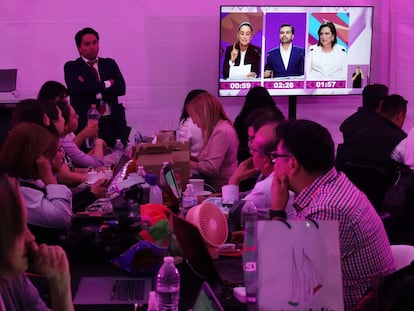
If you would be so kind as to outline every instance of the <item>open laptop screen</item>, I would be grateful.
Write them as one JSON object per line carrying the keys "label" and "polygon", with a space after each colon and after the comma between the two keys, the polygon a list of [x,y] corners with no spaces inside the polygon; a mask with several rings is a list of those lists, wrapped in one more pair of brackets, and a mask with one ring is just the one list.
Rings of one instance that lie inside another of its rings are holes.
{"label": "open laptop screen", "polygon": [[168,186],[171,190],[175,197],[179,200],[181,200],[182,196],[181,190],[179,186],[174,172],[171,166],[169,165],[168,165],[164,167],[163,172],[166,182]]}

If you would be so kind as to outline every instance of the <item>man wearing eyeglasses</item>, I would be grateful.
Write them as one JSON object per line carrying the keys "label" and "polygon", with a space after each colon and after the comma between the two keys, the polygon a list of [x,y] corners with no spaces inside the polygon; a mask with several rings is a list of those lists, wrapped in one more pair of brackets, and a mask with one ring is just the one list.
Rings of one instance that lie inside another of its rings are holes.
{"label": "man wearing eyeglasses", "polygon": [[252,200],[256,207],[258,212],[258,219],[263,219],[268,220],[269,210],[271,203],[271,185],[273,178],[273,164],[269,154],[273,150],[276,148],[277,140],[275,134],[275,130],[277,123],[273,122],[261,127],[249,142],[248,146],[250,151],[251,157],[240,163],[240,164],[229,180],[229,184],[234,185],[239,185],[241,181],[245,180],[260,173],[258,180],[252,190],[243,198],[246,200]]}
{"label": "man wearing eyeglasses", "polygon": [[276,135],[279,139],[276,151],[271,153],[274,164],[274,176],[272,186],[272,205],[269,215],[271,219],[286,218],[285,206],[289,198],[289,189],[297,195],[293,204],[295,209],[294,214],[295,219],[330,220],[337,220],[339,224],[339,238],[343,279],[345,310],[350,310],[358,302],[369,287],[375,277],[387,275],[394,271],[395,266],[388,239],[382,222],[369,200],[357,187],[353,185],[345,175],[334,168],[334,143],[328,130],[315,122],[306,120],[284,122],[276,128]]}

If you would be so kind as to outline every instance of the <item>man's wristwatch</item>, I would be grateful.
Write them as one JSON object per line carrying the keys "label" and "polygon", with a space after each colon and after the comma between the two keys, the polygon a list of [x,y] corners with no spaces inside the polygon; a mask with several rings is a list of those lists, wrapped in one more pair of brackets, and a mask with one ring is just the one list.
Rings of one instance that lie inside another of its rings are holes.
{"label": "man's wristwatch", "polygon": [[277,217],[285,219],[287,218],[287,214],[286,211],[282,210],[269,210],[269,216],[270,220],[273,220],[273,218]]}

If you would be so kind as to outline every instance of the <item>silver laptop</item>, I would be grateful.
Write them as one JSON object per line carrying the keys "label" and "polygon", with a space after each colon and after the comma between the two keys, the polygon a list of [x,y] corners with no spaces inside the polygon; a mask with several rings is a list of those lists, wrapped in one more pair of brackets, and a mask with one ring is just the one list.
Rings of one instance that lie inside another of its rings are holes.
{"label": "silver laptop", "polygon": [[148,303],[149,293],[153,287],[153,277],[133,277],[103,276],[101,277],[96,276],[92,277],[83,277],[81,280],[73,302],[75,306],[85,305],[97,305],[136,305],[141,306]]}
{"label": "silver laptop", "polygon": [[0,92],[12,92],[16,90],[16,89],[17,69],[0,69]]}

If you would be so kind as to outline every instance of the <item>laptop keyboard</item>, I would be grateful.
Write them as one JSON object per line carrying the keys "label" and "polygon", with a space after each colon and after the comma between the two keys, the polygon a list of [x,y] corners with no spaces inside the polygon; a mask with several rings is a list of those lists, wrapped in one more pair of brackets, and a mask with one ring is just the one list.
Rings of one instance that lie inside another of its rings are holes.
{"label": "laptop keyboard", "polygon": [[143,300],[145,283],[145,280],[141,279],[136,279],[132,280],[115,280],[112,289],[112,300],[128,301],[132,301]]}

